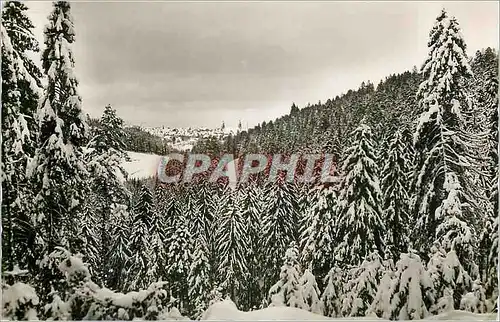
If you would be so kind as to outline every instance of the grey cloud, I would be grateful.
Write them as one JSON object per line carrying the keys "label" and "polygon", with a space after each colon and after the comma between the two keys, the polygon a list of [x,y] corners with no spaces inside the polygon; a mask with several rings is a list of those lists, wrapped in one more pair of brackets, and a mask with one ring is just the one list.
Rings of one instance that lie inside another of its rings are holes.
{"label": "grey cloud", "polygon": [[[460,20],[470,52],[485,46],[498,46],[498,3],[436,2],[237,2],[126,2],[74,2],[73,7],[78,41],[74,45],[77,68],[85,109],[92,114],[100,113],[105,104],[112,103],[124,118],[139,123],[156,123],[167,115],[169,125],[192,124],[217,126],[224,117],[229,125],[245,118],[253,124],[288,111],[292,101],[302,104],[330,98],[366,79],[376,82],[391,73],[400,72],[422,63],[425,58],[428,32],[443,5]],[[40,27],[45,23],[51,5],[34,1],[35,24]]]}

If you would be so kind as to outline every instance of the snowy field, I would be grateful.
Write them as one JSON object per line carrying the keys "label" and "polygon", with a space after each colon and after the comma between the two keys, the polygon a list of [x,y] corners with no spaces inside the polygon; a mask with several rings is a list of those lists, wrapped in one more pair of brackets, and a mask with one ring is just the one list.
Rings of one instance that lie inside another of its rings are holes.
{"label": "snowy field", "polygon": [[134,152],[126,151],[132,161],[123,162],[122,167],[128,172],[129,178],[140,179],[150,177],[156,175],[157,169],[161,156],[155,154],[151,154]]}
{"label": "snowy field", "polygon": [[[202,320],[221,321],[388,321],[375,317],[342,318],[334,319],[311,313],[307,311],[295,308],[285,307],[269,307],[264,309],[247,312],[243,312],[238,310],[233,302],[229,300],[213,304],[205,313]],[[451,311],[447,313],[435,316],[431,316],[428,318],[420,321],[434,321],[438,320],[459,321],[497,321],[497,314],[477,314],[461,311]]]}

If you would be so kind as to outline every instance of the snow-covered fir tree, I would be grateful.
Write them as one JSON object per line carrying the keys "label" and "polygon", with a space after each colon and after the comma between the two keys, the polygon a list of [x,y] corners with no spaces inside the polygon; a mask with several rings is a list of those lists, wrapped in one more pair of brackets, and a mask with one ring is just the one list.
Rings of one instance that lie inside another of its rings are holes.
{"label": "snow-covered fir tree", "polygon": [[492,311],[488,308],[485,290],[482,284],[479,280],[475,280],[472,285],[472,291],[462,296],[460,304],[460,309],[466,311],[480,314],[490,312]]}
{"label": "snow-covered fir tree", "polygon": [[313,274],[319,278],[324,279],[330,268],[333,257],[334,224],[335,214],[337,210],[337,197],[333,188],[325,188],[319,187],[313,190],[313,195],[301,224],[301,250],[302,248],[301,260],[302,264],[307,267],[311,266]]}
{"label": "snow-covered fir tree", "polygon": [[134,216],[131,234],[129,240],[129,248],[131,255],[127,263],[126,284],[128,290],[135,290],[147,288],[148,284],[147,275],[150,263],[149,254],[150,243],[149,243],[151,223],[153,216],[153,209],[154,209],[152,193],[148,187],[144,185],[141,189],[139,200],[134,208]]}
{"label": "snow-covered fir tree", "polygon": [[453,273],[452,268],[446,260],[446,253],[439,243],[435,242],[431,249],[430,258],[427,264],[427,268],[434,290],[435,302],[429,311],[436,314],[448,311],[453,310],[454,306],[453,291],[453,283],[452,278]]}
{"label": "snow-covered fir tree", "polygon": [[148,232],[149,236],[148,259],[150,263],[146,275],[147,284],[151,284],[159,281],[166,275],[167,259],[166,249],[167,233],[163,217],[153,209],[151,216],[151,224]]}
{"label": "snow-covered fir tree", "polygon": [[394,258],[398,258],[401,253],[407,252],[409,229],[409,205],[408,180],[407,176],[409,172],[408,167],[409,161],[405,159],[405,144],[403,140],[401,131],[397,130],[394,134],[389,144],[388,153],[382,173],[381,185],[384,198],[384,221],[387,231],[385,242],[392,249]]}
{"label": "snow-covered fir tree", "polygon": [[401,254],[400,260],[396,263],[396,269],[389,293],[390,301],[390,306],[387,308],[390,313],[390,318],[400,320],[421,319],[429,315],[429,309],[434,301],[434,291],[431,279],[420,258],[414,250],[410,249],[410,252]]}
{"label": "snow-covered fir tree", "polygon": [[[238,208],[242,203],[242,195],[232,191],[227,187],[217,201],[216,212],[217,228],[215,241],[217,246],[218,260],[218,271],[220,275],[219,284],[225,293],[227,294],[237,303],[246,283],[248,268],[246,255],[248,244],[248,237],[245,231],[245,220]],[[233,201],[233,196],[237,198]]]}
{"label": "snow-covered fir tree", "polygon": [[185,305],[185,303],[188,299],[188,293],[189,287],[187,281],[188,274],[191,266],[192,240],[191,234],[189,228],[189,221],[187,208],[185,204],[181,204],[180,200],[172,200],[168,208],[166,215],[170,223],[167,227],[166,232],[168,236],[165,245],[167,249],[166,251],[167,269],[166,267],[167,280],[169,283],[172,296],[178,300],[181,306],[181,313]]}
{"label": "snow-covered fir tree", "polygon": [[12,269],[15,261],[31,269],[35,269],[35,218],[29,215],[33,213],[32,192],[27,183],[25,169],[29,157],[33,156],[37,130],[35,117],[38,101],[41,94],[41,72],[28,55],[39,51],[38,42],[33,33],[33,25],[27,14],[27,6],[21,1],[6,1],[2,7],[2,29],[1,33],[2,49],[2,149],[2,227],[3,234],[2,239],[3,265],[7,265],[7,269]]}
{"label": "snow-covered fir tree", "polygon": [[20,95],[19,100],[21,104],[20,109],[20,113],[25,115],[25,119],[29,133],[30,140],[26,140],[24,144],[24,149],[28,155],[32,156],[34,152],[34,144],[36,140],[37,130],[37,123],[35,117],[41,92],[42,82],[41,84],[42,73],[40,69],[30,57],[32,53],[39,53],[39,44],[33,32],[34,26],[28,15],[28,8],[25,2],[19,1],[6,1],[2,7],[2,23],[11,41],[12,48],[22,63],[26,72],[25,76],[17,79],[18,88]]}
{"label": "snow-covered fir tree", "polygon": [[90,192],[87,197],[83,205],[83,217],[78,228],[78,233],[82,242],[82,253],[88,266],[90,273],[95,276],[94,280],[99,283],[103,282],[99,277],[102,270],[100,254],[102,253],[101,244],[98,215],[95,207],[96,201],[98,198],[97,194]]}
{"label": "snow-covered fir tree", "polygon": [[[92,176],[91,186],[92,192],[95,196],[93,206],[94,215],[97,219],[97,227],[99,227],[99,238],[100,242],[99,257],[99,278],[102,282],[107,280],[107,266],[111,244],[110,225],[111,214],[117,209],[127,204],[129,197],[129,193],[124,184],[124,179],[127,175],[125,171],[121,166],[125,159],[124,144],[123,120],[116,115],[116,111],[109,105],[107,105],[97,127],[93,129],[91,139],[87,146],[89,151],[86,155],[88,169]],[[90,252],[84,250],[85,255]]]}
{"label": "snow-covered fir tree", "polygon": [[34,221],[28,214],[32,205],[30,193],[26,185],[25,169],[29,156],[28,146],[32,144],[30,131],[26,119],[33,118],[33,114],[29,115],[24,114],[22,110],[21,93],[21,82],[25,79],[32,82],[33,91],[37,90],[35,82],[25,68],[21,57],[14,49],[13,44],[2,22],[1,29],[2,51],[2,169],[2,225],[3,229],[2,246],[3,256],[6,260],[2,262],[9,270],[13,269],[15,260],[20,260],[25,263],[27,258],[26,249],[33,259],[34,239],[29,240],[29,235],[34,235],[33,225]]}
{"label": "snow-covered fir tree", "polygon": [[344,316],[365,316],[375,298],[380,280],[383,272],[382,259],[378,253],[376,249],[368,255],[358,267],[353,267],[348,273],[348,281],[345,287],[346,292],[342,306],[342,311]]}
{"label": "snow-covered fir tree", "polygon": [[[447,199],[443,201],[443,207],[450,212],[445,213],[441,223],[436,230],[436,237],[438,242],[450,258],[457,270],[465,270],[463,273],[458,271],[454,277],[461,281],[460,285],[454,285],[455,308],[458,308],[460,304],[460,297],[470,290],[471,283],[470,278],[474,278],[478,276],[478,267],[475,263],[475,255],[477,244],[474,230],[464,221],[458,218],[463,218],[463,214],[460,211],[460,204],[459,197],[452,192],[458,192],[459,188],[455,189],[447,186],[447,190],[450,192]],[[458,181],[452,173],[446,177],[452,177],[451,182],[447,182],[448,185],[459,185]],[[460,277],[465,274],[469,278]],[[436,210],[440,212],[441,207]]]}
{"label": "snow-covered fir tree", "polygon": [[264,280],[263,287],[267,290],[278,277],[276,269],[280,264],[280,259],[288,248],[291,242],[296,242],[298,238],[298,219],[296,200],[292,189],[292,185],[288,183],[277,183],[268,183],[264,188],[265,199],[264,202],[266,205],[263,209],[261,244],[262,252],[262,259],[261,264],[264,271]]}
{"label": "snow-covered fir tree", "polygon": [[[415,178],[415,197],[413,203],[413,216],[417,218],[414,233],[416,244],[422,254],[426,254],[435,238],[437,228],[447,215],[462,220],[472,229],[477,223],[478,213],[474,211],[478,190],[473,181],[469,180],[471,171],[481,168],[476,166],[479,153],[480,138],[467,131],[468,114],[472,111],[470,96],[465,82],[473,75],[466,53],[466,47],[456,19],[449,16],[444,9],[437,19],[430,33],[429,48],[429,55],[422,68],[423,80],[419,87],[417,95],[420,115],[414,137],[415,148],[418,155]],[[458,213],[463,214],[461,219]]]}
{"label": "snow-covered fir tree", "polygon": [[113,213],[111,215],[111,222],[110,233],[112,237],[112,243],[109,251],[110,255],[108,260],[107,269],[107,280],[106,284],[109,288],[117,290],[124,290],[124,283],[127,266],[126,266],[131,255],[129,247],[130,228],[132,221],[129,220],[130,214],[125,206],[121,206],[114,209]]}
{"label": "snow-covered fir tree", "polygon": [[244,230],[246,233],[246,241],[245,260],[247,267],[247,277],[245,281],[246,285],[245,287],[246,291],[241,296],[241,300],[237,302],[242,309],[250,309],[258,306],[266,294],[267,290],[262,290],[261,285],[263,276],[263,272],[259,262],[262,258],[262,250],[259,246],[261,241],[260,239],[262,220],[263,195],[261,187],[254,182],[245,185],[239,185],[236,190],[237,200],[236,211],[240,214],[238,215],[244,222]]}
{"label": "snow-covered fir tree", "polygon": [[194,318],[200,318],[203,313],[208,307],[210,301],[209,294],[212,289],[211,280],[212,268],[211,268],[208,257],[208,246],[205,239],[198,236],[195,240],[194,243],[190,269],[188,274],[187,281],[189,285],[188,295],[193,306],[191,314]]}
{"label": "snow-covered fir tree", "polygon": [[382,222],[381,193],[378,177],[378,170],[370,128],[362,123],[352,134],[354,142],[346,151],[347,158],[343,162],[342,170],[345,174],[342,184],[341,192],[339,197],[338,216],[335,223],[336,239],[338,243],[334,251],[338,259],[346,264],[358,265],[371,251],[374,246],[380,253],[384,253],[384,244],[383,237],[385,230],[384,223]]}
{"label": "snow-covered fir tree", "polygon": [[204,215],[200,203],[197,198],[191,196],[188,200],[188,206],[190,230],[191,236],[193,243],[193,252],[191,256],[190,265],[187,280],[189,286],[188,295],[192,306],[190,314],[195,318],[200,318],[204,311],[208,308],[209,296],[214,280],[211,263],[209,258],[210,254],[210,246],[208,242],[207,230],[206,225],[211,224]]}
{"label": "snow-covered fir tree", "polygon": [[329,272],[325,279],[325,290],[321,296],[321,300],[324,306],[324,315],[330,317],[341,317],[341,312],[344,294],[344,277],[345,273],[339,266],[334,265]]}
{"label": "snow-covered fir tree", "polygon": [[38,320],[37,306],[39,305],[39,299],[33,287],[22,282],[18,282],[10,286],[8,284],[2,291],[2,301],[3,305],[2,310],[2,317],[9,317],[10,320]]}
{"label": "snow-covered fir tree", "polygon": [[481,237],[481,247],[479,256],[482,256],[481,274],[481,278],[484,282],[485,294],[488,301],[488,307],[492,308],[496,306],[497,300],[499,295],[498,286],[498,255],[499,217],[488,220]]}
{"label": "snow-covered fir tree", "polygon": [[87,187],[86,178],[87,174],[83,161],[83,145],[87,138],[88,127],[81,109],[81,99],[77,91],[78,83],[73,72],[74,64],[74,59],[71,46],[75,40],[75,30],[71,16],[69,3],[64,1],[54,2],[52,13],[49,17],[49,23],[44,30],[45,36],[45,47],[42,57],[42,64],[43,70],[47,77],[47,85],[37,113],[39,128],[39,133],[34,157],[28,166],[28,175],[33,178],[36,196],[35,200],[36,210],[40,224],[40,232],[49,253],[58,245],[66,246],[72,251],[78,251],[81,243],[78,239],[78,227],[82,214],[82,205]]}
{"label": "snow-covered fir tree", "polygon": [[321,294],[318,287],[315,276],[312,273],[310,269],[306,269],[303,274],[299,281],[300,287],[303,293],[303,298],[306,305],[305,309],[313,313],[322,315],[324,310],[322,302],[320,296]]}
{"label": "snow-covered fir tree", "polygon": [[307,309],[307,305],[303,296],[303,291],[301,287],[298,263],[298,255],[299,257],[297,246],[292,242],[290,246],[286,251],[284,258],[284,263],[281,269],[278,282],[277,282],[269,289],[269,296],[270,306],[285,306],[294,307],[302,309]]}
{"label": "snow-covered fir tree", "polygon": [[390,319],[391,315],[390,308],[391,295],[393,284],[397,282],[394,278],[395,273],[395,269],[394,264],[392,257],[392,252],[386,250],[385,258],[382,262],[382,266],[379,273],[381,277],[377,289],[375,296],[367,311],[367,316],[375,315],[381,318]]}

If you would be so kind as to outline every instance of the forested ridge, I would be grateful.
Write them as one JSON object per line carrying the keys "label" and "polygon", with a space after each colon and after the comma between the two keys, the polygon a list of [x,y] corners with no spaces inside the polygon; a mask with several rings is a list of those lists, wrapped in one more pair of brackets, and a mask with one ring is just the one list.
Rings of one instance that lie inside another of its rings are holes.
{"label": "forested ridge", "polygon": [[443,9],[429,33],[429,54],[419,70],[390,76],[376,87],[371,82],[330,101],[300,108],[293,104],[289,114],[219,142],[217,138],[200,141],[194,150],[217,155],[225,152],[240,155],[259,152],[266,154],[302,152],[335,154],[338,180],[327,185],[257,179],[233,189],[226,184],[198,180],[189,183],[161,184],[153,177],[146,180],[128,180],[122,165],[126,157],[127,132],[114,107],[106,106],[100,120],[89,123],[83,113],[71,44],[77,39],[69,2],[55,1],[45,29],[40,71],[26,53],[40,51],[24,3],[9,0],[2,8],[2,275],[3,317],[16,320],[42,319],[65,320],[200,319],[211,304],[229,297],[242,311],[273,306],[290,306],[331,317],[376,316],[393,320],[419,319],[455,309],[484,313],[494,311],[498,294],[498,56],[496,50],[486,49],[469,58],[457,20]]}

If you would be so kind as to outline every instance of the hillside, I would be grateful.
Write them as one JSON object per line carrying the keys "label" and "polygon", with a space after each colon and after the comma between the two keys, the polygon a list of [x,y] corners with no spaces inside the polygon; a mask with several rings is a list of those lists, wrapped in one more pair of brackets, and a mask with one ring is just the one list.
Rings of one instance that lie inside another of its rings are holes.
{"label": "hillside", "polygon": [[[416,94],[422,77],[417,70],[414,70],[388,76],[376,86],[370,82],[363,83],[358,89],[353,89],[324,102],[320,102],[300,108],[292,103],[290,113],[267,123],[263,122],[250,129],[228,137],[220,148],[224,151],[234,153],[277,152],[316,152],[320,151],[334,153],[341,159],[343,149],[351,142],[350,134],[364,117],[366,124],[372,128],[374,138],[384,146],[388,143],[386,139],[398,128],[413,132],[416,120],[421,111],[417,108],[417,99]],[[484,85],[488,77],[498,77],[498,54],[494,49],[489,48],[477,52],[469,61],[474,75],[469,84],[473,91],[474,112],[478,119],[484,118],[486,106],[482,98],[486,89]],[[197,145],[195,149],[201,152],[206,147]],[[490,75],[491,70],[495,75]]]}

